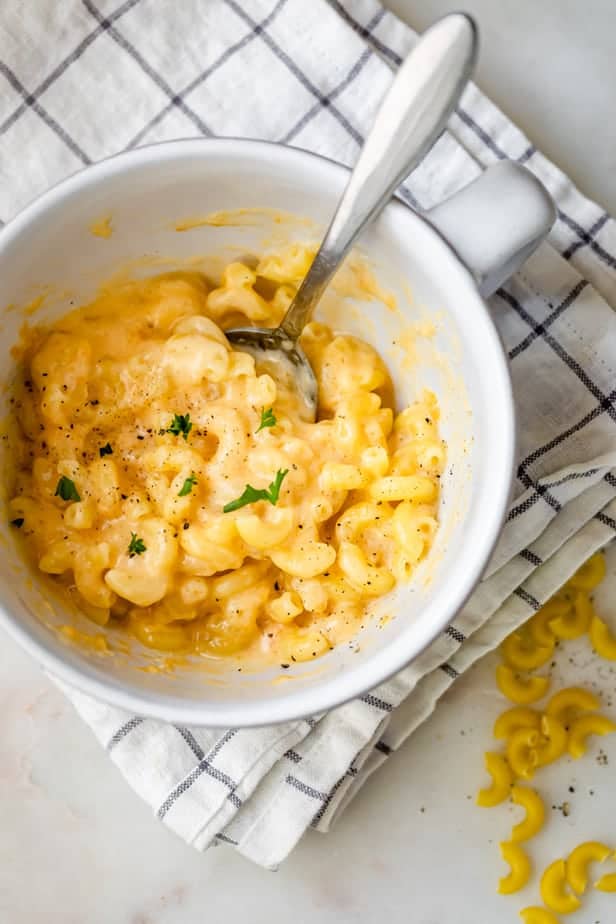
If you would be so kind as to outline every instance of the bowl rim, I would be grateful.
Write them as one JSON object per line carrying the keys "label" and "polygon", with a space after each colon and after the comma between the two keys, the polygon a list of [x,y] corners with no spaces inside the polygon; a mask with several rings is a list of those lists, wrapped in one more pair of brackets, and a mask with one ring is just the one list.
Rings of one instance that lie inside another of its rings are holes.
{"label": "bowl rim", "polygon": [[[421,222],[447,249],[468,283],[467,297],[475,297],[476,307],[500,380],[491,384],[500,397],[499,408],[504,436],[499,463],[500,478],[492,492],[491,514],[483,532],[483,546],[474,553],[461,587],[455,598],[411,652],[401,644],[387,646],[356,669],[294,691],[289,683],[289,694],[266,702],[210,703],[133,688],[111,675],[107,677],[86,661],[78,661],[51,648],[27,625],[0,603],[0,624],[51,675],[97,700],[135,714],[169,722],[206,727],[256,727],[294,721],[325,712],[363,695],[389,679],[417,658],[448,625],[464,605],[479,582],[500,535],[508,508],[515,463],[515,409],[510,372],[503,344],[473,275],[452,246],[425,217],[395,198],[386,206],[385,213],[398,213],[408,220]],[[89,186],[109,180],[126,169],[164,161],[220,153],[230,155],[234,152],[260,159],[278,158],[297,170],[326,169],[342,178],[350,176],[349,168],[321,155],[275,142],[236,138],[189,138],[159,142],[116,154],[85,167],[56,183],[28,204],[0,230],[0,252],[48,211],[60,205],[63,199]]]}

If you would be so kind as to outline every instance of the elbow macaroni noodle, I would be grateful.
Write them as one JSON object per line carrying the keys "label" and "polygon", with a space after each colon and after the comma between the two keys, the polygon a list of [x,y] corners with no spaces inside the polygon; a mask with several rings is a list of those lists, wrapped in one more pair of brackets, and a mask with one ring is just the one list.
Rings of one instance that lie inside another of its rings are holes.
{"label": "elbow macaroni noodle", "polygon": [[596,713],[582,715],[573,720],[570,726],[568,740],[568,746],[569,754],[575,759],[582,757],[586,752],[586,739],[591,735],[597,735],[602,736],[616,732],[616,724],[607,717]]}
{"label": "elbow macaroni noodle", "polygon": [[[23,354],[24,375],[14,397],[16,482],[10,510],[38,567],[72,592],[82,610],[100,625],[123,626],[147,646],[167,652],[255,656],[273,661],[306,660],[355,635],[371,602],[410,577],[430,548],[437,526],[439,483],[446,452],[438,430],[439,410],[434,395],[427,391],[395,417],[391,407],[391,383],[384,363],[371,345],[312,322],[301,339],[319,382],[319,417],[313,424],[301,420],[296,392],[256,364],[249,354],[231,350],[224,328],[250,323],[277,325],[311,261],[311,250],[294,245],[282,254],[264,258],[254,270],[239,262],[227,265],[220,285],[212,288],[200,273],[178,272],[107,287],[93,302],[70,313],[47,330],[34,330]],[[224,508],[241,496],[248,482],[262,497],[228,512]],[[263,498],[277,477],[281,478],[276,502]]]}
{"label": "elbow macaroni noodle", "polygon": [[559,921],[555,914],[547,909],[539,906],[530,906],[520,911],[520,916],[525,924],[559,924]]}
{"label": "elbow macaroni noodle", "polygon": [[502,693],[511,701],[519,705],[528,705],[537,701],[545,696],[550,684],[550,678],[541,676],[521,677],[514,669],[507,665],[498,665],[496,675],[497,683]]}
{"label": "elbow macaroni noodle", "polygon": [[569,888],[566,871],[566,863],[564,859],[559,859],[550,864],[543,873],[540,882],[540,892],[542,900],[548,909],[558,914],[569,914],[578,910],[581,906],[580,898]]}
{"label": "elbow macaroni noodle", "polygon": [[503,859],[510,865],[510,871],[508,875],[500,879],[498,890],[499,894],[510,894],[523,888],[527,883],[530,878],[532,869],[529,857],[520,844],[509,841],[500,843],[500,848]]}
{"label": "elbow macaroni noodle", "polygon": [[[611,873],[609,874],[605,874],[598,879],[594,884],[594,888],[599,891],[614,893],[616,892],[616,873]],[[616,858],[616,853],[612,854],[612,858]]]}
{"label": "elbow macaroni noodle", "polygon": [[514,785],[511,792],[511,797],[514,804],[522,806],[525,810],[526,814],[524,819],[513,827],[511,837],[512,842],[517,843],[529,840],[536,835],[543,826],[545,819],[545,809],[542,799],[536,791],[529,787]]}
{"label": "elbow macaroni noodle", "polygon": [[591,862],[603,863],[612,853],[611,848],[598,842],[590,841],[578,845],[569,855],[566,861],[566,877],[570,888],[580,896],[586,891],[588,881],[588,868]]}
{"label": "elbow macaroni noodle", "polygon": [[513,779],[510,767],[502,755],[494,752],[486,752],[485,757],[485,767],[492,779],[491,785],[480,790],[477,797],[477,804],[483,807],[492,807],[506,800],[509,796]]}

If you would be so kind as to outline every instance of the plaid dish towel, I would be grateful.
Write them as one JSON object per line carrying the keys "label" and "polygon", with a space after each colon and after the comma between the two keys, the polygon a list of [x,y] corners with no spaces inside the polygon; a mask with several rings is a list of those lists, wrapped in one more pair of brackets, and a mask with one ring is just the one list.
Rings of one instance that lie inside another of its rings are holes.
{"label": "plaid dish towel", "polygon": [[[463,186],[490,163],[507,157],[524,164],[544,181],[558,204],[558,218],[548,241],[492,299],[492,308],[509,353],[520,425],[517,489],[503,533],[484,581],[454,623],[408,668],[373,692],[316,720],[297,721],[266,729],[214,731],[176,727],[129,715],[69,690],[65,691],[128,781],[166,824],[199,850],[222,840],[264,867],[278,866],[310,826],[325,832],[366,779],[429,714],[454,679],[541,605],[593,551],[610,541],[616,529],[616,314],[616,224],[601,208],[584,198],[475,87],[469,87],[443,138],[403,188],[403,197],[426,208]],[[413,43],[414,34],[374,0],[118,0],[40,0],[35,4],[3,0],[0,12],[0,217],[5,223],[27,201],[63,176],[100,158],[135,145],[192,135],[251,136],[302,146],[348,164],[353,163],[394,70]]]}

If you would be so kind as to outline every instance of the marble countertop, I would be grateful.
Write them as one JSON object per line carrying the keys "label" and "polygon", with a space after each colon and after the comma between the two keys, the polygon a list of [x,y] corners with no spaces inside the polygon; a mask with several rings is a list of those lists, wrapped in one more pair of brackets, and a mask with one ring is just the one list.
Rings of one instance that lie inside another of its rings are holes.
{"label": "marble countertop", "polygon": [[[199,855],[158,823],[125,783],[66,700],[23,652],[2,634],[0,649],[0,919],[4,924],[191,924],[201,920],[270,924],[295,919],[304,924],[368,924],[384,917],[392,924],[514,924],[519,907],[537,901],[536,886],[513,898],[497,897],[494,886],[505,868],[498,856],[498,842],[506,837],[514,814],[507,807],[483,812],[474,805],[474,793],[483,779],[482,753],[490,744],[490,725],[503,703],[494,688],[492,655],[456,683],[435,714],[362,790],[332,834],[308,836],[278,873],[263,872],[223,846]],[[612,106],[616,72],[613,45],[616,23],[616,7],[611,0],[593,0],[592,6],[569,0],[546,0],[540,5],[522,0],[466,0],[464,6],[476,15],[484,35],[479,84],[571,175],[583,190],[616,212],[616,125]],[[597,760],[598,748],[580,762],[563,761],[542,774],[541,789],[549,795],[549,823],[531,850],[539,867],[589,837],[614,841],[616,736],[602,743],[607,762]],[[563,669],[567,681],[593,678],[613,694],[616,683],[613,669],[601,666],[581,647]],[[390,0],[389,5],[418,29],[457,4],[439,0]],[[575,920],[582,924],[615,920],[616,897],[595,894]],[[603,612],[616,621],[616,548],[609,552],[610,578],[598,600]],[[564,817],[562,803],[570,802],[570,813]]]}

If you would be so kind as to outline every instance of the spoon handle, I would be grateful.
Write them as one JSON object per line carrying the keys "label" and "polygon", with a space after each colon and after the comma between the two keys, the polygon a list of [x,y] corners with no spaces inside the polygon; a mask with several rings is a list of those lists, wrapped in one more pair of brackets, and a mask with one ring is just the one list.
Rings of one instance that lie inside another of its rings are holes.
{"label": "spoon handle", "polygon": [[280,326],[282,332],[294,340],[299,336],[324,290],[363,228],[384,208],[394,191],[425,156],[444,129],[472,72],[477,54],[477,31],[473,20],[465,14],[454,13],[444,17],[424,33],[400,67],[394,80],[382,103],[321,246],[291,305]]}

